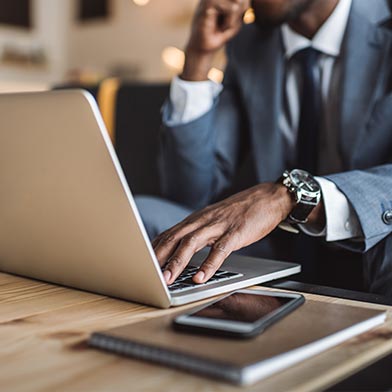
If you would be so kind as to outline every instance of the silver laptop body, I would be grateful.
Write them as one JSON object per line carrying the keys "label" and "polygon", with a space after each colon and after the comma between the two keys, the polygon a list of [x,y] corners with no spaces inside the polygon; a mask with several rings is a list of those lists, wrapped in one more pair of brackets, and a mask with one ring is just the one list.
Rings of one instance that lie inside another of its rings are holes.
{"label": "silver laptop body", "polygon": [[[0,95],[0,270],[20,275],[164,308],[187,303],[237,289],[290,275],[300,271],[300,266],[296,264],[233,255],[223,264],[223,269],[242,273],[242,276],[225,282],[198,286],[197,288],[171,295],[165,283],[159,266],[97,106],[92,96],[80,90]],[[198,265],[202,260],[202,256],[196,255],[191,264]]]}

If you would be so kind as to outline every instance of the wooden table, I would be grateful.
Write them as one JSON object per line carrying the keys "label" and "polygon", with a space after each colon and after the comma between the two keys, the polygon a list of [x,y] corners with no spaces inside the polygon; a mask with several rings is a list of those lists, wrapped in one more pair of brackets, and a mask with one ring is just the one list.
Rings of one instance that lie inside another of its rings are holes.
{"label": "wooden table", "polygon": [[305,294],[307,298],[323,301],[331,301],[388,310],[388,321],[378,328],[278,374],[248,388],[242,388],[140,361],[121,357],[89,348],[85,342],[91,332],[125,324],[169,313],[175,310],[161,310],[93,294],[0,273],[0,387],[2,391],[233,391],[307,391],[324,389],[363,367],[392,352],[392,307]]}

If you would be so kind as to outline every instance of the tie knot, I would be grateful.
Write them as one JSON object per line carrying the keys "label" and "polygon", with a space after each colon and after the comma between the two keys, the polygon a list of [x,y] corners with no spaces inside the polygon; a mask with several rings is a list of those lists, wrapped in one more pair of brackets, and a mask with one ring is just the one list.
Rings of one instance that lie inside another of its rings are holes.
{"label": "tie knot", "polygon": [[299,63],[305,66],[312,66],[316,63],[321,52],[318,50],[312,47],[307,47],[305,48],[300,50],[295,53],[293,57]]}

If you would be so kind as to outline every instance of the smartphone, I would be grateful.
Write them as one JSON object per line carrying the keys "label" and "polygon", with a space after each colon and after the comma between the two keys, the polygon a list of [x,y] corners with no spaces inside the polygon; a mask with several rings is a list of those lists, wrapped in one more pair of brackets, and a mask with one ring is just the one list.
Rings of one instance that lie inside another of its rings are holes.
{"label": "smartphone", "polygon": [[305,299],[302,295],[295,293],[275,292],[260,290],[239,290],[209,304],[198,308],[189,313],[178,316],[173,320],[172,326],[177,330],[194,333],[199,333],[217,335],[226,337],[245,338],[249,338],[261,333],[267,328],[304,303]]}

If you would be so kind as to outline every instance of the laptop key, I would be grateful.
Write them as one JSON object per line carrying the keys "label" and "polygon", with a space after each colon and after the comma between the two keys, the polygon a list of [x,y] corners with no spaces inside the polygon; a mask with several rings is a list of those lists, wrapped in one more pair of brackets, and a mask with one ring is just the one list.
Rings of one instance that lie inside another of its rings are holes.
{"label": "laptop key", "polygon": [[[195,283],[192,279],[193,273],[185,279],[179,279],[181,276],[175,281],[173,285],[169,286],[170,292],[182,292],[186,290],[190,290],[198,287],[216,283],[240,277],[243,274],[231,272],[229,271],[220,270],[210,278],[207,282],[200,284]],[[199,268],[194,267],[196,271]]]}

